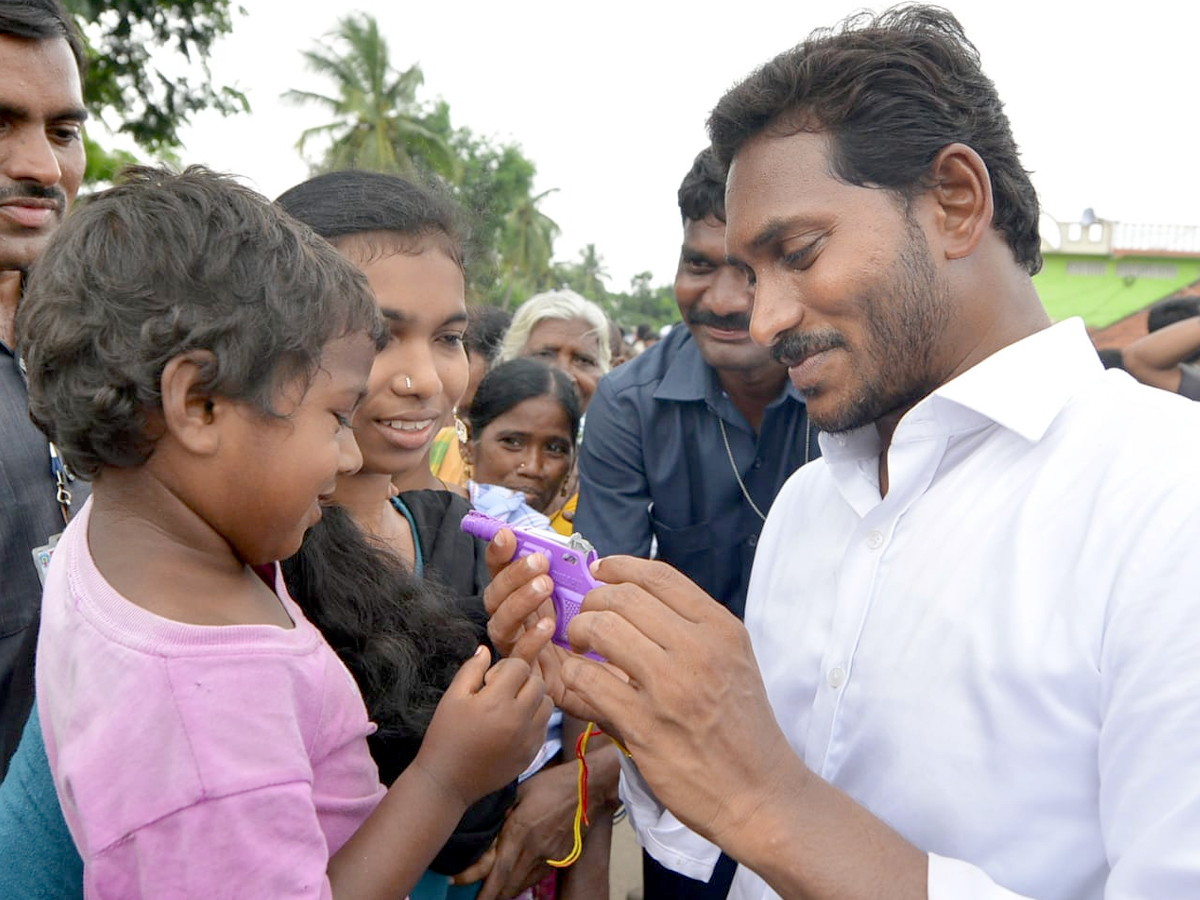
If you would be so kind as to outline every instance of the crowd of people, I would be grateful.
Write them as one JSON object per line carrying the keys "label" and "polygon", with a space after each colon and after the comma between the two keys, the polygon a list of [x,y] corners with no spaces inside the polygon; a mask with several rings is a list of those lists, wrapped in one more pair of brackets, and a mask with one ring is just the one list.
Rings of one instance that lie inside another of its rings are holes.
{"label": "crowd of people", "polygon": [[[0,895],[7,897],[319,897],[606,900],[613,816],[627,813],[642,849],[644,898],[1020,898],[1078,900],[1194,897],[1200,890],[1200,666],[1196,666],[1200,480],[1190,476],[1200,424],[1199,306],[1174,300],[1152,310],[1148,335],[1105,359],[1077,320],[1051,324],[1030,280],[1041,266],[1037,200],[995,88],[953,14],[923,5],[855,15],[766,63],[716,102],[703,148],[678,187],[682,245],[674,287],[681,324],[627,333],[593,302],[568,289],[543,292],[509,313],[468,303],[464,211],[438,185],[358,170],[315,175],[272,201],[211,170],[136,168],[70,211],[84,175],[84,47],[60,0],[0,0],[0,688]],[[559,646],[546,557],[515,558],[514,528],[585,537],[600,554],[594,588]],[[472,508],[508,524],[487,544],[460,529]]]}

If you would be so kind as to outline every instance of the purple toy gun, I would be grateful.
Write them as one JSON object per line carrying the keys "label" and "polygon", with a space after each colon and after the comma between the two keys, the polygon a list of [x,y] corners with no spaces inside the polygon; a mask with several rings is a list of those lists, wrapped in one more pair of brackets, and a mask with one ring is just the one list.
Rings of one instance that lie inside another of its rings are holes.
{"label": "purple toy gun", "polygon": [[[513,561],[537,552],[547,557],[550,563],[549,574],[555,585],[551,598],[556,611],[556,624],[552,640],[561,647],[571,649],[567,638],[567,628],[571,620],[579,611],[585,595],[594,587],[605,584],[591,576],[589,566],[598,556],[591,544],[578,534],[564,536],[552,530],[516,527],[477,511],[471,511],[462,519],[461,530],[489,542],[501,528],[507,528],[516,536],[517,546]],[[603,658],[589,651],[585,655],[599,662]]]}

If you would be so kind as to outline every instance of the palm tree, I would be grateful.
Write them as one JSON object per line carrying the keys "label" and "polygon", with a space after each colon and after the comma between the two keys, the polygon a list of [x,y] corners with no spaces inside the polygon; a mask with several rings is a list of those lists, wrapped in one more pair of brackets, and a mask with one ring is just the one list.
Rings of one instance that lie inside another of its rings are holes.
{"label": "palm tree", "polygon": [[595,300],[604,298],[607,294],[607,289],[604,282],[608,279],[609,275],[602,258],[596,249],[595,244],[589,243],[580,253],[579,272],[581,284],[580,293],[589,298]]}
{"label": "palm tree", "polygon": [[551,273],[550,262],[553,255],[553,243],[560,232],[559,225],[538,209],[540,202],[558,189],[549,189],[535,196],[527,196],[505,216],[501,246],[502,264],[507,284],[502,304],[506,308],[511,301],[514,289],[518,284],[534,289],[547,286],[546,282]]}
{"label": "palm tree", "polygon": [[335,90],[331,95],[290,89],[283,97],[293,102],[321,106],[331,114],[334,121],[304,130],[296,146],[302,152],[311,138],[325,134],[332,139],[320,169],[356,168],[412,174],[418,160],[437,173],[451,180],[457,176],[459,161],[445,138],[430,126],[426,110],[416,98],[416,91],[423,83],[423,73],[416,64],[400,73],[391,66],[387,44],[373,16],[361,14],[342,18],[328,42],[302,54],[309,69],[332,80]]}

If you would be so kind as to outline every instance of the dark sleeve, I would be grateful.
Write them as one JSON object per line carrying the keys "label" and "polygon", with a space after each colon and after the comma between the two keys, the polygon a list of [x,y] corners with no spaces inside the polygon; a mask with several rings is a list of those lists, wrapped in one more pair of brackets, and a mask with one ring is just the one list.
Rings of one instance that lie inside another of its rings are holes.
{"label": "dark sleeve", "polygon": [[579,502],[574,521],[574,530],[592,543],[601,556],[624,554],[647,557],[651,546],[650,491],[646,470],[643,442],[653,437],[642,433],[642,421],[633,391],[616,392],[608,379],[602,379],[587,411],[585,431],[579,461]]}
{"label": "dark sleeve", "polygon": [[1194,401],[1200,401],[1200,367],[1190,364],[1180,364],[1181,380],[1177,393]]}

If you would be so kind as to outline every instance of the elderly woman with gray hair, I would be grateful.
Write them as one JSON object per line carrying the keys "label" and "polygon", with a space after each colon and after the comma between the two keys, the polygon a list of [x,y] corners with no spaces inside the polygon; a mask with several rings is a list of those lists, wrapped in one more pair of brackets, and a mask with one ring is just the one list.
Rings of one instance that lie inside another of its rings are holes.
{"label": "elderly woman with gray hair", "polygon": [[500,361],[524,357],[538,358],[567,373],[579,392],[582,406],[585,411],[600,378],[609,370],[611,354],[608,319],[599,306],[573,291],[565,288],[536,294],[518,308],[500,349]]}
{"label": "elderly woman with gray hair", "polygon": [[[609,370],[611,357],[609,320],[598,305],[569,289],[564,288],[536,294],[518,308],[502,341],[498,356],[498,363],[518,358],[533,358],[541,360],[565,373],[579,393],[581,409],[585,412],[599,380]],[[577,476],[573,465],[562,492],[547,511],[553,527],[562,534],[571,534],[571,522],[577,501]],[[466,477],[461,453],[448,450],[438,454],[431,464],[435,475],[464,485]],[[465,442],[467,410],[458,415],[458,444]]]}
{"label": "elderly woman with gray hair", "polygon": [[[600,378],[610,369],[610,344],[608,319],[598,305],[569,289],[563,288],[534,295],[518,308],[500,349],[500,361],[524,357],[540,359],[566,373],[578,392],[584,414]],[[547,512],[556,531],[566,535],[572,532],[572,521],[578,500],[577,471],[574,463],[561,493]]]}

